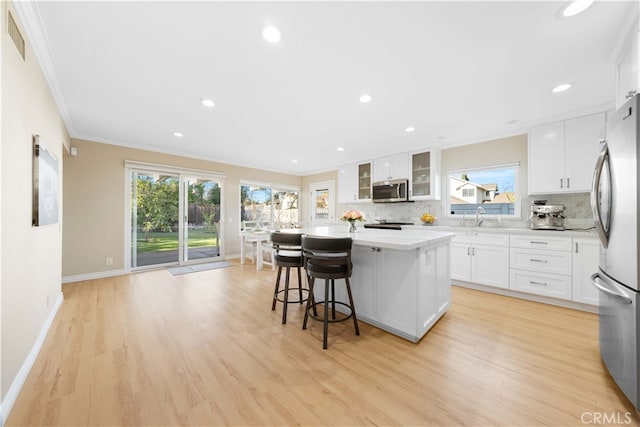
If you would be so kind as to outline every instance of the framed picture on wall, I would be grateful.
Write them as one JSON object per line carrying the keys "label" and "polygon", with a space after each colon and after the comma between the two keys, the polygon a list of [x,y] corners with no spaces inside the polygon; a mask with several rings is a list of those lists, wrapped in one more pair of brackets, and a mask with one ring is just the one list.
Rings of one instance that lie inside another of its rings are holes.
{"label": "framed picture on wall", "polygon": [[58,223],[59,209],[59,164],[58,159],[53,152],[44,145],[39,135],[33,135],[33,185],[32,222],[33,226],[40,226]]}

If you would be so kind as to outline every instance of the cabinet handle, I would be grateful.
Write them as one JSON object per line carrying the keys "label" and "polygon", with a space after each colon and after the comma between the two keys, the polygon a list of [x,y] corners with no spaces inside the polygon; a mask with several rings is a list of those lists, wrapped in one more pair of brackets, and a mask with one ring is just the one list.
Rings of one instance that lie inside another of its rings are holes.
{"label": "cabinet handle", "polygon": [[627,91],[629,92],[625,95],[625,99],[629,99],[633,97],[634,95],[635,97],[636,91],[632,90],[631,91]]}
{"label": "cabinet handle", "polygon": [[576,241],[575,246],[575,253],[578,253],[579,252],[578,248],[578,244]]}
{"label": "cabinet handle", "polygon": [[548,244],[548,242],[542,241],[530,241],[531,244],[544,244],[544,245]]}
{"label": "cabinet handle", "polygon": [[467,255],[470,256],[471,255],[470,250],[472,248],[468,247],[467,250]]}
{"label": "cabinet handle", "polygon": [[475,256],[475,248],[472,248],[472,256]]}
{"label": "cabinet handle", "polygon": [[535,285],[548,286],[547,283],[533,281],[529,281],[529,283]]}
{"label": "cabinet handle", "polygon": [[562,190],[563,186],[563,180],[561,177],[560,182],[560,187]]}
{"label": "cabinet handle", "polygon": [[546,260],[534,259],[530,259],[531,262],[545,263],[549,262]]}
{"label": "cabinet handle", "polygon": [[570,188],[570,178],[567,178],[566,181],[567,181],[566,188]]}

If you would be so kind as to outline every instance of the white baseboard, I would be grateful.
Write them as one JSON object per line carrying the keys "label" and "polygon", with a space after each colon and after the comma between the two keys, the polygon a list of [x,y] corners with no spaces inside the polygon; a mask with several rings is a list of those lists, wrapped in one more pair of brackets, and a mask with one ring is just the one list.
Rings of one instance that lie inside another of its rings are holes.
{"label": "white baseboard", "polygon": [[452,285],[496,294],[506,296],[518,298],[552,305],[594,313],[598,313],[598,306],[594,306],[577,302],[550,297],[532,294],[506,289],[457,280],[452,280]]}
{"label": "white baseboard", "polygon": [[0,426],[5,424],[21,390],[36,360],[55,317],[63,301],[63,295],[61,292],[52,309],[46,319],[32,348],[13,381],[0,406]]}
{"label": "white baseboard", "polygon": [[127,274],[127,271],[123,269],[117,269],[119,270],[114,270],[92,273],[62,277],[62,283],[64,284],[82,281],[89,280],[111,277]]}

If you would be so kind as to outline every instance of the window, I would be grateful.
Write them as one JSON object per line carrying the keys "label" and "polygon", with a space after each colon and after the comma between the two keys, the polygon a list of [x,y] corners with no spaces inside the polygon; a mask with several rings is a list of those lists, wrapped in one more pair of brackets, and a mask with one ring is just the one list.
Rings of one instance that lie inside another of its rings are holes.
{"label": "window", "polygon": [[259,228],[270,226],[277,228],[288,225],[295,225],[299,224],[299,193],[298,189],[283,188],[259,185],[243,184],[240,187],[240,192],[241,208],[240,212],[242,228],[249,223]]}
{"label": "window", "polygon": [[500,216],[520,217],[520,200],[521,196],[518,192],[519,164],[506,165],[447,172],[448,191],[447,204],[447,212],[452,216],[467,214],[475,214],[478,207],[483,207],[485,215]]}

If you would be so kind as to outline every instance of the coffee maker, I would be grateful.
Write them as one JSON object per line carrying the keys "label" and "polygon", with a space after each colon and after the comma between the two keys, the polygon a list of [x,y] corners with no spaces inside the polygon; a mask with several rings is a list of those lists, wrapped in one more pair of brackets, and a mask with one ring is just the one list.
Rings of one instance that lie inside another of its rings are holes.
{"label": "coffee maker", "polygon": [[545,200],[533,200],[531,207],[531,212],[530,216],[531,222],[531,229],[538,230],[565,230],[564,225],[564,215],[565,205],[547,205]]}

